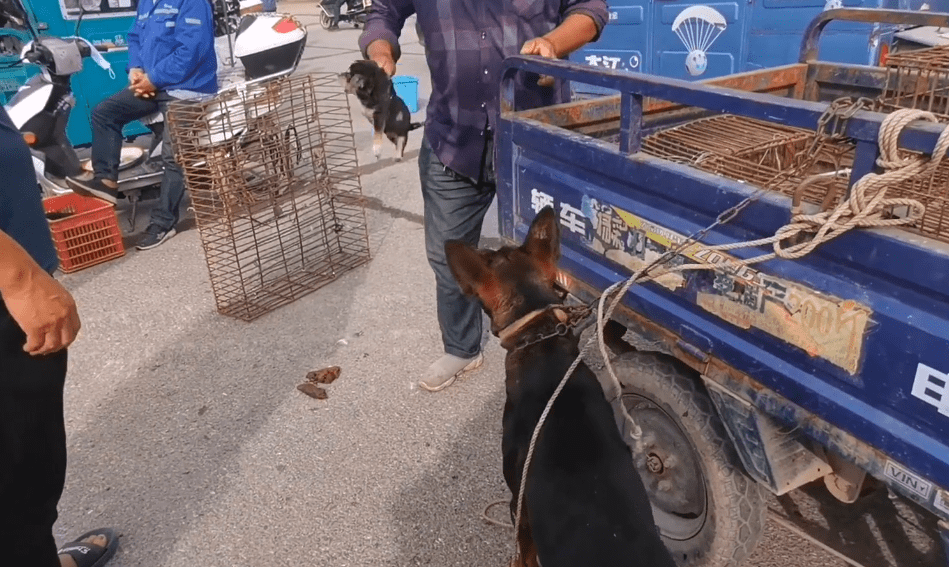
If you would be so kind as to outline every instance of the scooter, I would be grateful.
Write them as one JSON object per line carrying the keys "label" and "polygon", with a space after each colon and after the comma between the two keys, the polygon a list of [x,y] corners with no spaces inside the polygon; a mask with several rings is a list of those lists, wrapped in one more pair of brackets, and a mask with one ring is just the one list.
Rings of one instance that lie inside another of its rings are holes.
{"label": "scooter", "polygon": [[[76,103],[71,84],[71,77],[83,69],[83,60],[89,57],[114,77],[111,67],[92,44],[78,35],[83,13],[81,11],[75,34],[72,38],[42,37],[37,33],[18,0],[6,0],[6,9],[13,7],[23,11],[12,20],[24,25],[34,39],[24,45],[21,52],[21,60],[41,66],[41,72],[30,78],[4,106],[14,124],[22,133],[31,150],[35,172],[44,196],[53,196],[71,192],[64,178],[92,172],[90,160],[81,161],[66,133],[69,116]],[[162,130],[164,126],[161,113],[156,113],[141,120],[152,133],[149,145],[145,147],[127,144],[122,147],[119,169],[119,190],[133,205],[129,221],[133,229],[137,204],[146,190],[156,194],[162,177],[161,154]]]}
{"label": "scooter", "polygon": [[[109,65],[89,42],[77,36],[83,13],[77,23],[77,35],[71,38],[39,37],[18,0],[0,0],[0,6],[15,13],[13,21],[23,23],[34,39],[23,47],[20,59],[39,65],[42,71],[25,83],[4,107],[30,146],[38,182],[45,197],[72,192],[64,178],[92,171],[90,160],[81,161],[65,133],[70,113],[75,104],[70,77],[82,70],[83,58],[90,57],[98,64],[111,72]],[[252,86],[241,90],[241,99],[261,91],[260,83],[290,74],[297,68],[306,42],[306,27],[288,15],[269,14],[247,14],[241,18],[232,48],[232,63],[235,56],[244,68],[243,81]],[[163,173],[161,161],[161,143],[164,124],[161,112],[139,120],[152,132],[146,148],[128,144],[122,147],[117,191],[133,205],[129,215],[130,228],[134,230],[138,202],[144,197],[157,196]],[[243,127],[229,133],[226,137],[241,139],[253,136],[252,127]]]}
{"label": "scooter", "polygon": [[[340,12],[339,23],[347,22],[352,23],[356,29],[365,24],[371,5],[371,0],[347,0],[345,4],[348,10],[344,13]],[[321,10],[320,19],[320,23],[323,28],[327,30],[331,28],[333,19],[332,13],[328,7],[326,2],[335,0],[325,0],[320,3]]]}

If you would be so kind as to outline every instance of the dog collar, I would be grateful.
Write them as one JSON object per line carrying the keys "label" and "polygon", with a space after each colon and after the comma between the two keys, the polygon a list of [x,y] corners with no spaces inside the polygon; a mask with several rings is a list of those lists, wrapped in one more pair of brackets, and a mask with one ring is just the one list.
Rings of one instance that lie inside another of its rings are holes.
{"label": "dog collar", "polygon": [[[509,351],[516,350],[552,337],[565,335],[589,316],[592,311],[591,306],[570,306],[559,304],[555,304],[531,312],[518,319],[500,331],[497,335],[503,348]],[[530,326],[536,327],[534,333],[525,335],[524,330]],[[546,321],[539,321],[542,317]]]}

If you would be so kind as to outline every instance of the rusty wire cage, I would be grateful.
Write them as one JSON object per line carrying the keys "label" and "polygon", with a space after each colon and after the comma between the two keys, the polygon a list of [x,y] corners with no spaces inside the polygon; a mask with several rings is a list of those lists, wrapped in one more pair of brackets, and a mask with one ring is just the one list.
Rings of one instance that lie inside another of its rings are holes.
{"label": "rusty wire cage", "polygon": [[889,55],[885,63],[886,75],[884,90],[879,100],[880,110],[889,111],[899,108],[910,108],[924,110],[934,113],[943,121],[949,121],[949,45],[934,47],[897,53]]}
{"label": "rusty wire cage", "polygon": [[296,300],[336,279],[342,274],[369,261],[370,257],[367,226],[348,99],[333,73],[285,77],[260,84],[250,84],[228,89],[212,97],[176,102],[169,107],[168,122],[189,189],[219,313],[249,321]]}
{"label": "rusty wire cage", "polygon": [[[949,124],[949,44],[893,54],[886,60],[886,81],[884,90],[878,101],[878,110],[886,112],[899,108],[924,110],[933,113],[942,124]],[[949,239],[949,160],[943,160],[930,175],[921,175],[888,193],[890,196],[916,199],[926,207],[926,212],[918,226],[912,227],[924,234]]]}
{"label": "rusty wire cage", "polygon": [[[855,151],[855,144],[849,139],[826,140],[813,160],[808,159],[808,154],[816,135],[814,131],[793,128],[731,115],[721,115],[700,119],[654,133],[643,140],[643,151],[647,154],[692,166],[707,172],[783,193],[800,202],[815,204],[825,210],[838,204],[847,195]],[[932,174],[920,176],[888,191],[887,196],[917,199],[927,208],[925,214],[918,224],[902,228],[949,241],[949,161],[943,161]],[[886,211],[892,218],[903,217],[908,211],[903,208]]]}
{"label": "rusty wire cage", "polygon": [[731,115],[720,115],[692,121],[654,133],[643,140],[643,151],[647,154],[688,165],[707,172],[780,192],[792,197],[796,195],[803,201],[825,206],[835,205],[846,193],[848,169],[852,166],[854,147],[852,143],[824,144],[811,164],[804,163],[815,137],[814,132]]}

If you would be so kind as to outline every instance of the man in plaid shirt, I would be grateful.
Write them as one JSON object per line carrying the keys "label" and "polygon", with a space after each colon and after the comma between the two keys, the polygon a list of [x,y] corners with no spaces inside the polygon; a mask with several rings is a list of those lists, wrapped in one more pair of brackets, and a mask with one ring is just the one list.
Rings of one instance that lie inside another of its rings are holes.
{"label": "man in plaid shirt", "polygon": [[[500,70],[503,58],[520,53],[560,59],[596,38],[609,18],[606,0],[375,0],[359,44],[364,56],[376,62],[391,76],[400,56],[398,39],[406,19],[414,13],[424,40],[432,85],[423,140],[419,156],[419,170],[424,203],[426,252],[436,277],[437,309],[445,354],[432,365],[419,383],[424,390],[437,391],[449,386],[459,374],[481,367],[482,314],[478,302],[463,295],[447,266],[443,244],[452,238],[478,245],[484,217],[495,194],[492,131],[499,109]],[[544,106],[568,100],[567,85],[544,86],[522,76],[516,86],[518,108]]]}

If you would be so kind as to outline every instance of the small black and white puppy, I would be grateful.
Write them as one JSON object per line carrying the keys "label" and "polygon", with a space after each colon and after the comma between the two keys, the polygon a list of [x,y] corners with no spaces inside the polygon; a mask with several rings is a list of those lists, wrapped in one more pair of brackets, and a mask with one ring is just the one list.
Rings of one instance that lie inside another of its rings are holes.
{"label": "small black and white puppy", "polygon": [[384,70],[372,60],[357,60],[351,64],[348,71],[340,74],[339,79],[346,93],[355,95],[361,104],[364,116],[372,122],[374,130],[373,153],[377,160],[381,155],[383,136],[387,137],[396,147],[398,161],[402,159],[409,132],[422,126],[421,122],[411,122],[411,115],[405,102],[396,94],[393,82]]}

